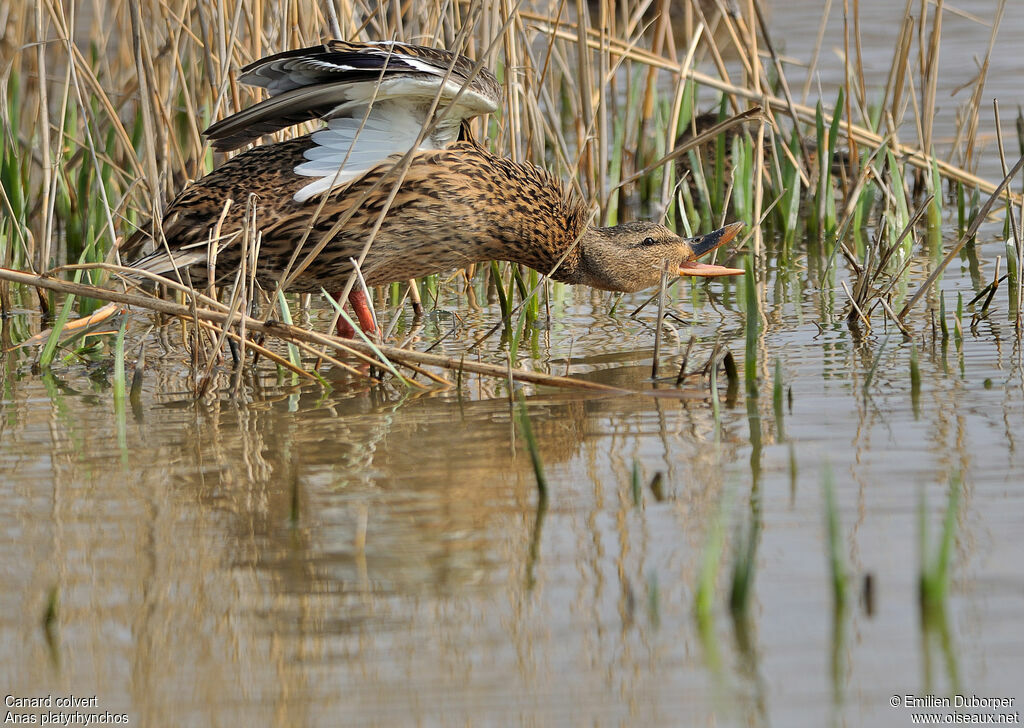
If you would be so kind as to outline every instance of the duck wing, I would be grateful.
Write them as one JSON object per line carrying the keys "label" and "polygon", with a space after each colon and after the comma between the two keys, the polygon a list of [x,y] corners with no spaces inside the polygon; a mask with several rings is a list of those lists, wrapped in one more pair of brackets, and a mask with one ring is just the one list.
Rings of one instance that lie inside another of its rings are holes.
{"label": "duck wing", "polygon": [[410,116],[423,125],[432,100],[439,97],[439,107],[450,106],[440,133],[448,136],[447,143],[456,139],[462,119],[496,111],[500,98],[500,86],[492,74],[484,68],[473,74],[474,63],[465,57],[446,50],[393,42],[356,43],[334,40],[318,46],[282,52],[262,59],[243,68],[239,80],[245,84],[268,89],[269,98],[214,124],[204,132],[217,151],[230,151],[256,140],[261,136],[305,121],[340,117],[362,118],[370,107],[387,100],[406,107]]}

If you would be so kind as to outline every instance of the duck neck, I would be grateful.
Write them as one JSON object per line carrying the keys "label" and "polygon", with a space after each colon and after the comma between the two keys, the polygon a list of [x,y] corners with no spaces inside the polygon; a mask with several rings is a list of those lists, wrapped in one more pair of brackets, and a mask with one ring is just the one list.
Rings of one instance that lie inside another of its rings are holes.
{"label": "duck neck", "polygon": [[583,282],[582,238],[586,237],[588,215],[585,205],[547,172],[533,165],[502,160],[497,192],[501,202],[489,208],[497,213],[488,223],[491,241],[495,249],[494,258],[523,264],[550,276],[552,280],[568,283]]}

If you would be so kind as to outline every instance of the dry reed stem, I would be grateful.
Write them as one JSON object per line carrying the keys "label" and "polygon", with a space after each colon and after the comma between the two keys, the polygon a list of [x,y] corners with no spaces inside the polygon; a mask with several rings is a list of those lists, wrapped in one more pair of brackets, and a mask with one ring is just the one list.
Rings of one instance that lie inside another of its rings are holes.
{"label": "dry reed stem", "polygon": [[[958,149],[961,153],[959,164],[965,168],[969,168],[975,147],[982,98],[999,27],[1005,10],[1006,0],[998,0],[993,21],[987,49],[974,82],[971,98],[966,104],[969,110],[967,123],[966,138],[961,145],[961,134],[959,129],[953,144],[954,154]],[[995,128],[999,130],[998,120]]]}
{"label": "dry reed stem", "polygon": [[817,35],[816,40],[808,66],[808,72],[801,93],[802,103],[805,103],[810,93],[811,86],[815,76],[827,26],[828,18],[831,12],[832,0],[825,0]]}
{"label": "dry reed stem", "polygon": [[[224,327],[235,321],[235,316],[230,312],[188,306],[164,300],[95,287],[87,284],[75,283],[0,267],[0,279],[23,285],[38,287],[73,295],[120,303],[160,313],[186,318],[194,318]],[[263,322],[239,313],[238,317],[246,316],[246,329],[300,345],[327,346],[345,354],[356,356],[364,361],[382,369],[387,367],[373,359],[374,351],[372,347],[362,342],[341,339],[277,322]],[[455,371],[462,370],[487,376],[504,378],[509,375],[505,367],[478,362],[462,361],[454,358],[379,345],[375,347],[390,360],[405,365],[409,364],[431,366]],[[625,394],[631,391],[594,382],[523,370],[514,370],[511,375],[515,381],[564,388],[571,388],[599,392]]]}

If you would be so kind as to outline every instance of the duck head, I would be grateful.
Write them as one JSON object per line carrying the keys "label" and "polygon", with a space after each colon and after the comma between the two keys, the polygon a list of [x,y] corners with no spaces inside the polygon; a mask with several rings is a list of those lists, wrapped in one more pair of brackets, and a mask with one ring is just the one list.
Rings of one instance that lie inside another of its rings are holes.
{"label": "duck head", "polygon": [[599,289],[624,292],[639,291],[659,284],[665,260],[669,263],[671,274],[708,277],[744,274],[744,270],[697,262],[699,258],[732,241],[743,228],[743,223],[734,223],[704,235],[692,238],[683,238],[661,225],[648,222],[630,222],[618,226],[601,228],[591,226],[580,240],[580,259],[579,282]]}

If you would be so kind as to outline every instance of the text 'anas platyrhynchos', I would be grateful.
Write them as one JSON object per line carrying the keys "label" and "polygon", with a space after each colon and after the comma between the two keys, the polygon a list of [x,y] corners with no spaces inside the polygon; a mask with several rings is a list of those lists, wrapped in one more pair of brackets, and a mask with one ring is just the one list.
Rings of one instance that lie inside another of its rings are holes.
{"label": "text 'anas platyrhynchos'", "polygon": [[[305,136],[248,149],[186,188],[167,209],[161,227],[168,246],[136,263],[136,267],[163,274],[188,267],[193,283],[206,282],[212,230],[217,229],[216,282],[231,282],[240,263],[249,197],[256,194],[255,225],[261,236],[256,275],[263,285],[282,283],[291,291],[342,291],[371,233],[374,237],[359,267],[367,285],[377,285],[442,272],[489,259],[522,263],[559,281],[630,293],[657,284],[666,259],[675,273],[699,276],[742,274],[741,270],[697,263],[697,258],[732,240],[742,227],[737,223],[695,239],[683,239],[658,223],[631,222],[613,227],[589,226],[586,204],[541,167],[493,155],[469,137],[467,119],[497,110],[501,88],[492,74],[454,52],[394,42],[361,43],[332,41],[318,46],[279,53],[244,67],[240,81],[267,89],[269,98],[212,125],[205,133],[217,151],[229,151],[299,122],[323,118],[327,128]],[[373,320],[360,287],[355,287],[349,298],[364,330],[373,331]],[[412,150],[405,166],[394,163]]]}

